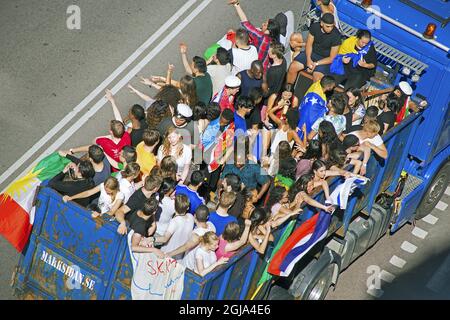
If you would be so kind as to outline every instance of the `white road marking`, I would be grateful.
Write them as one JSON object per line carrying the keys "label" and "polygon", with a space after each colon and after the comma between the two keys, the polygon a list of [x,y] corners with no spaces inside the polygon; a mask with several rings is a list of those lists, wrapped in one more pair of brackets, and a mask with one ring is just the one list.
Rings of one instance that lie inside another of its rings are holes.
{"label": "white road marking", "polygon": [[370,288],[367,290],[367,294],[368,294],[376,298],[380,298],[384,293],[385,292],[381,289]]}
{"label": "white road marking", "polygon": [[400,258],[395,255],[390,259],[389,263],[390,262],[393,265],[401,269],[402,268],[403,268],[406,263],[406,261]]}
{"label": "white road marking", "polygon": [[445,211],[447,209],[448,205],[448,204],[442,201],[439,201],[435,208],[440,209],[438,210]]}
{"label": "white road marking", "polygon": [[384,270],[382,270],[379,275],[379,278],[384,281],[390,283],[396,278],[395,275],[392,274]]}
{"label": "white road marking", "polygon": [[[138,64],[120,81],[111,89],[112,93],[115,94],[123,87],[140,71],[178,35],[197,15],[201,13],[212,0],[205,0],[196,8],[176,27]],[[40,161],[47,156],[54,152],[83,125],[101,108],[105,105],[107,101],[105,97],[102,97],[96,104],[85,113],[48,148],[32,163],[21,173],[20,177],[24,176],[27,173]],[[30,158],[35,152],[31,152],[30,154],[26,154],[13,165],[15,169],[13,170],[8,169],[0,178],[0,184],[12,174],[22,164]],[[179,18],[196,0],[191,0],[183,6],[184,10],[180,9],[177,13]],[[162,34],[174,21],[173,17],[156,32]],[[70,113],[71,117],[67,122],[68,123],[74,117],[73,111]],[[104,90],[109,82],[104,87],[100,89],[96,95]],[[50,136],[44,142],[41,138],[42,143],[39,148],[46,143]],[[33,146],[30,151],[36,147],[37,146]],[[5,188],[2,192],[6,191],[6,186]],[[159,36],[154,38],[155,41]],[[142,53],[143,49],[139,52]],[[17,165],[20,161],[21,164]]]}
{"label": "white road marking", "polygon": [[450,187],[447,187],[445,193],[446,195],[450,196]]}
{"label": "white road marking", "polygon": [[444,292],[448,292],[449,288],[449,283],[448,279],[450,278],[450,255],[448,255],[445,260],[435,273],[433,275],[429,282],[427,283],[426,287],[431,290],[437,293]]}
{"label": "white road marking", "polygon": [[29,148],[27,152],[21,157],[0,176],[0,185],[7,179],[28,160],[66,125],[80,112],[97,96],[105,90],[109,84],[125,70],[150,46],[180,18],[197,0],[189,0],[169,19],[151,36],[127,59],[107,78],[71,111],[55,126],[44,135],[36,144]]}
{"label": "white road marking", "polygon": [[428,234],[429,233],[422,229],[421,228],[415,227],[412,232],[413,235],[419,238],[424,239]]}
{"label": "white road marking", "polygon": [[436,217],[430,214],[429,214],[423,218],[422,219],[423,221],[428,223],[432,225],[434,225],[439,219]]}
{"label": "white road marking", "polygon": [[409,253],[413,253],[417,250],[417,246],[416,246],[413,244],[407,241],[404,241],[401,246],[401,249]]}

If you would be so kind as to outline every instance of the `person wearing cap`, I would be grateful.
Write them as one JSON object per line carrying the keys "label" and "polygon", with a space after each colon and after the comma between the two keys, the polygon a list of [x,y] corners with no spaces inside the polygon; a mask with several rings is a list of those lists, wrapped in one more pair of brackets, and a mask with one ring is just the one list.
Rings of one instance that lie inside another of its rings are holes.
{"label": "person wearing cap", "polygon": [[228,0],[228,4],[234,6],[238,15],[239,15],[241,22],[241,26],[249,32],[250,38],[252,42],[255,46],[258,52],[258,59],[263,62],[264,71],[265,73],[270,63],[268,54],[269,50],[269,46],[272,41],[280,42],[280,29],[281,29],[279,21],[274,19],[269,19],[265,21],[262,25],[260,30],[255,27],[254,25],[249,22],[247,17],[240,5],[240,0]]}
{"label": "person wearing cap", "polygon": [[246,119],[245,119],[251,112],[253,110],[254,106],[250,98],[246,96],[239,96],[236,101],[236,111],[234,112],[235,132],[235,138],[241,135],[247,135],[247,130]]}
{"label": "person wearing cap", "polygon": [[225,86],[213,97],[212,102],[218,103],[221,111],[226,109],[230,109],[233,113],[235,109],[234,106],[234,101],[236,96],[240,89],[241,81],[238,77],[230,75],[225,80]]}
{"label": "person wearing cap", "polygon": [[166,118],[160,122],[157,128],[162,138],[166,135],[167,129],[172,126],[178,129],[183,129],[183,144],[190,145],[193,149],[194,133],[195,129],[194,124],[191,120],[193,114],[192,109],[187,105],[181,103],[177,105],[171,118]]}
{"label": "person wearing cap", "polygon": [[329,13],[325,13],[321,18],[320,22],[311,25],[307,39],[306,46],[306,50],[295,57],[288,70],[287,83],[292,84],[296,81],[297,76],[299,72],[305,69],[307,72],[312,73],[314,82],[318,81],[325,75],[330,73],[330,65],[338,53],[339,47],[341,43],[341,34],[335,26],[335,20],[333,15]]}
{"label": "person wearing cap", "polygon": [[346,90],[350,88],[360,88],[375,74],[377,63],[377,58],[374,44],[371,39],[371,35],[370,31],[363,29],[357,31],[356,36],[352,36],[345,40],[339,48],[338,54],[332,62],[330,69],[338,84],[344,83],[345,80],[344,89]]}
{"label": "person wearing cap", "polygon": [[396,86],[394,90],[394,94],[398,97],[400,105],[400,109],[397,113],[395,122],[398,123],[402,121],[406,117],[410,114],[411,111],[416,112],[419,110],[415,102],[411,101],[410,97],[412,96],[413,90],[409,83],[405,81],[401,81],[398,86]]}

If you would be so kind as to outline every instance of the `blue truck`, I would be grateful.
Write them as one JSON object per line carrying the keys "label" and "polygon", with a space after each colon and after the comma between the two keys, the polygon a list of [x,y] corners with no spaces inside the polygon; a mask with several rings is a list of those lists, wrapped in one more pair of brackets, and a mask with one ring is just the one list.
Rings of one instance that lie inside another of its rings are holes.
{"label": "blue truck", "polygon": [[[408,81],[414,90],[413,100],[427,107],[412,113],[383,136],[389,155],[386,161],[372,157],[368,164],[367,175],[372,181],[351,196],[347,210],[333,216],[327,237],[298,262],[289,278],[274,277],[262,290],[258,283],[273,250],[285,226],[281,226],[275,234],[275,240],[263,257],[248,245],[240,250],[229,262],[203,277],[186,269],[182,299],[202,300],[213,299],[274,299],[281,298],[310,299],[324,299],[330,287],[336,285],[340,272],[373,246],[375,242],[388,232],[393,233],[405,224],[425,216],[436,205],[449,183],[450,169],[450,127],[449,123],[450,85],[450,34],[449,19],[450,5],[447,1],[437,0],[420,1],[416,0],[334,0],[338,12],[342,33],[346,36],[354,35],[358,29],[373,25],[372,33],[378,56],[378,70],[370,85],[373,90],[367,93],[368,99],[374,99],[383,89],[395,86],[400,81]],[[36,216],[31,237],[15,271],[13,287],[17,296],[23,299],[131,299],[130,286],[133,272],[126,237],[117,234],[117,222],[99,219],[93,220],[87,210],[73,203],[64,203],[60,195],[43,184],[35,198]],[[317,7],[308,3],[301,11],[301,18],[298,30],[302,31],[317,14]],[[306,207],[295,223],[297,228],[316,213],[312,208]],[[389,201],[398,189],[401,182],[402,190],[393,203]],[[343,181],[336,178],[330,182],[330,190]],[[323,194],[319,193],[315,198],[323,202]]]}

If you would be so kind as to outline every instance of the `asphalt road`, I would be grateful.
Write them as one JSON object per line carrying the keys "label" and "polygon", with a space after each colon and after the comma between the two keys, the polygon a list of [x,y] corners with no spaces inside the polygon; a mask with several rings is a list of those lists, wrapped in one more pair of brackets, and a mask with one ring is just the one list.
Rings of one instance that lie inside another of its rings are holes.
{"label": "asphalt road", "polygon": [[[182,77],[182,65],[177,46],[183,40],[189,45],[189,56],[202,55],[204,50],[220,38],[231,27],[239,27],[239,21],[234,9],[227,6],[225,0],[175,0],[159,1],[137,0],[1,0],[0,5],[0,40],[2,44],[0,64],[0,126],[4,134],[0,136],[0,191],[27,169],[40,155],[51,152],[60,137],[68,136],[68,140],[61,139],[59,149],[67,149],[74,146],[89,144],[95,136],[107,134],[109,120],[114,117],[109,104],[96,103],[104,97],[102,83],[107,78],[162,26],[176,14],[183,5],[193,4],[167,28],[160,32],[151,44],[137,53],[136,58],[118,72],[106,85],[110,88],[127,83],[121,80],[142,63],[143,69],[129,81],[141,90],[154,94],[139,83],[138,75],[165,74],[168,61],[176,65],[175,79]],[[304,1],[294,0],[248,0],[242,5],[250,19],[256,26],[281,11],[292,10],[297,17]],[[0,237],[0,299],[14,299],[9,285],[13,269],[18,259],[18,254],[4,239]],[[69,16],[66,12],[69,5],[79,5],[81,12],[81,30],[68,30],[66,21]],[[141,101],[123,88],[115,97],[122,113],[126,113],[130,105]],[[101,108],[79,127],[76,123],[89,110],[97,106]],[[52,129],[67,116],[74,115],[52,135]],[[85,107],[75,115],[72,110],[86,100]],[[153,58],[141,63],[153,51]],[[11,170],[11,166],[18,163],[22,164]],[[193,21],[187,19],[194,15]],[[75,124],[74,131],[69,130]],[[48,135],[52,137],[43,140]]]}

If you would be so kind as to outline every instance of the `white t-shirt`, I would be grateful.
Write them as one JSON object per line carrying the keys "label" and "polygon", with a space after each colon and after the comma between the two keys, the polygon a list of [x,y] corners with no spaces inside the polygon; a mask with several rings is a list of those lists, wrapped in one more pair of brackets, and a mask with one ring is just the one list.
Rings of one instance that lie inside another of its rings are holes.
{"label": "white t-shirt", "polygon": [[225,84],[225,78],[230,75],[231,75],[231,66],[232,65],[229,64],[225,65],[208,65],[207,70],[208,73],[210,74],[213,86],[213,96],[223,88]]}
{"label": "white t-shirt", "polygon": [[206,224],[207,224],[207,228],[203,228],[197,227],[193,230],[193,234],[194,233],[200,237],[202,237],[205,233],[210,231],[215,232],[216,232],[216,229],[213,223],[209,221],[207,221]]}
{"label": "white t-shirt", "polygon": [[356,125],[360,125],[362,123],[363,117],[364,117],[366,113],[366,109],[364,105],[362,104],[360,104],[356,110],[355,109],[354,114],[358,115],[361,118],[357,120],[352,122],[352,126]]}
{"label": "white t-shirt", "polygon": [[200,246],[198,246],[185,256],[181,263],[187,268],[194,271],[194,272],[199,273],[199,269],[198,271],[197,266],[196,259],[200,257],[203,261],[203,268],[206,269],[217,261],[217,258],[215,252],[206,250]]}
{"label": "white t-shirt", "polygon": [[[189,145],[183,144],[183,151],[181,157],[176,154],[170,154],[176,159],[177,167],[178,165],[178,169],[177,174],[182,174],[185,165],[190,165],[192,158],[192,150]],[[157,156],[159,161],[160,161],[164,158],[163,149],[163,145],[161,145],[158,150],[158,154]]]}
{"label": "white t-shirt", "polygon": [[124,194],[125,200],[124,198],[124,203],[128,202],[128,201],[131,196],[136,190],[136,188],[134,182],[130,182],[126,179],[125,178],[121,178],[119,181],[119,183],[120,191]]}
{"label": "white t-shirt", "polygon": [[[186,215],[182,216],[178,215],[172,218],[166,231],[172,234],[170,239],[161,249],[164,253],[174,250],[183,245],[190,239],[194,226],[194,218],[192,214],[187,213]],[[178,255],[173,257],[174,259],[178,260],[182,258],[182,255]]]}
{"label": "white t-shirt", "polygon": [[350,134],[357,136],[359,140],[360,145],[361,144],[366,141],[371,143],[377,147],[378,147],[384,144],[382,137],[378,134],[374,137],[370,139],[371,138],[362,139],[357,133],[357,131],[353,132]]}
{"label": "white t-shirt", "polygon": [[232,50],[233,64],[232,74],[235,75],[241,71],[250,69],[252,61],[258,60],[258,53],[256,48],[252,45],[250,45],[248,49],[233,48]]}
{"label": "white t-shirt", "polygon": [[[326,115],[322,117],[321,117],[315,121],[311,128],[313,131],[318,132],[320,124],[325,120],[330,122],[332,123],[337,135],[340,135],[346,128],[346,120],[345,116],[341,115]],[[314,139],[318,139],[318,135],[316,135]]]}
{"label": "white t-shirt", "polygon": [[159,219],[156,223],[157,226],[156,233],[162,236],[164,235],[175,212],[175,207],[174,205],[175,201],[169,197],[164,197],[161,202],[160,207],[162,211]]}
{"label": "white t-shirt", "polygon": [[125,203],[124,199],[124,195],[121,191],[117,192],[116,196],[114,201],[112,201],[111,197],[107,194],[104,186],[104,182],[99,185],[100,189],[100,196],[98,202],[98,207],[99,207],[102,214],[107,212],[111,210],[114,205],[119,201],[122,201],[122,203]]}

